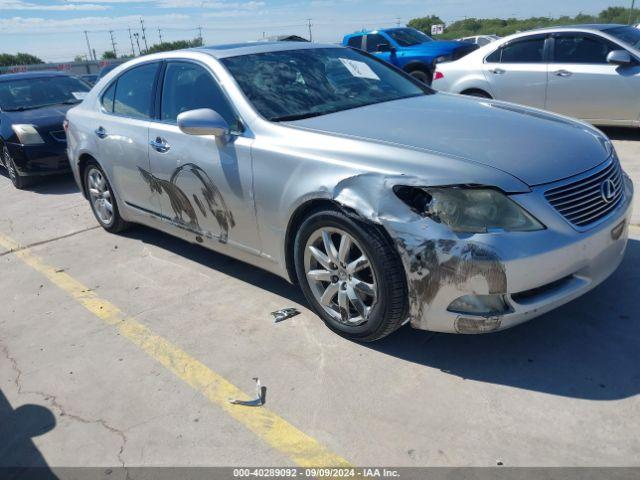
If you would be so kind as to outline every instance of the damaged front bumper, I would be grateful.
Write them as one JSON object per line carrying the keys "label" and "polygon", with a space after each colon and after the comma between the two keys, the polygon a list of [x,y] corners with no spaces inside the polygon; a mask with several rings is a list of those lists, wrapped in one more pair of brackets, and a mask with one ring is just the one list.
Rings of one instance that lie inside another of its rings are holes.
{"label": "damaged front bumper", "polygon": [[[459,234],[427,217],[413,212],[391,192],[394,185],[420,182],[406,177],[378,177],[374,175],[363,175],[344,180],[336,189],[333,199],[362,218],[383,226],[395,243],[406,272],[409,301],[409,320],[414,328],[439,332],[472,334],[493,332],[509,328],[537,317],[575,299],[593,289],[611,275],[621,263],[628,242],[628,227],[632,212],[633,184],[625,175],[625,195],[619,206],[597,225],[586,231],[578,231],[546,202],[543,191],[549,186],[536,188],[528,192],[511,195],[513,199],[547,227],[543,230],[532,232],[508,232],[473,234]],[[504,305],[503,311],[475,314],[454,309],[452,305],[460,305],[460,299],[469,295],[501,300],[488,303]]]}
{"label": "damaged front bumper", "polygon": [[[410,300],[411,325],[415,328],[448,333],[476,334],[504,330],[542,315],[583,295],[607,279],[620,266],[628,241],[628,228],[632,210],[633,187],[630,179],[625,179],[625,199],[606,220],[589,231],[579,232],[546,205],[541,208],[538,192],[517,196],[518,202],[543,221],[549,228],[540,232],[483,234],[452,238],[450,231],[441,239],[415,243],[415,236],[401,238],[397,244],[407,271]],[[504,306],[503,311],[483,314],[455,311],[451,308],[461,296],[499,296]],[[445,229],[425,218],[424,232]]]}

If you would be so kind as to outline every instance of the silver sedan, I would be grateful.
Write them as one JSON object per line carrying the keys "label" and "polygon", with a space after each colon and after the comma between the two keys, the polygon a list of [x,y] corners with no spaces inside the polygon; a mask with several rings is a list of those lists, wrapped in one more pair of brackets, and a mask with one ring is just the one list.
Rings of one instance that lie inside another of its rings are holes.
{"label": "silver sedan", "polygon": [[596,125],[623,126],[640,126],[640,30],[631,26],[619,25],[583,25],[535,30],[507,37],[492,43],[455,62],[438,65],[434,76],[433,87],[439,90],[502,100],[547,110],[584,120]]}
{"label": "silver sedan", "polygon": [[408,322],[415,328],[454,333],[483,333],[504,329],[533,318],[586,293],[608,277],[619,265],[626,247],[633,189],[608,138],[592,127],[565,118],[509,104],[438,93],[368,54],[335,46],[280,42],[215,47],[145,56],[119,67],[99,82],[82,103],[67,114],[68,153],[74,174],[99,223],[109,232],[120,232],[132,223],[147,225],[267,270],[298,284],[311,307],[334,332],[359,341],[376,341]]}

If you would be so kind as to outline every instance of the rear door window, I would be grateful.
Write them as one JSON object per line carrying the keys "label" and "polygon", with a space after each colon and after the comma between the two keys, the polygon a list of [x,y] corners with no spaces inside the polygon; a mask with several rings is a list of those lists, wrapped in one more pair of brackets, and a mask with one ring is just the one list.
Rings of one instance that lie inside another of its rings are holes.
{"label": "rear door window", "polygon": [[544,53],[545,37],[539,37],[537,38],[527,39],[513,42],[503,47],[501,57],[501,63],[542,63],[544,60]]}
{"label": "rear door window", "polygon": [[354,48],[358,49],[362,49],[362,36],[357,36],[349,38],[348,42],[348,46]]}

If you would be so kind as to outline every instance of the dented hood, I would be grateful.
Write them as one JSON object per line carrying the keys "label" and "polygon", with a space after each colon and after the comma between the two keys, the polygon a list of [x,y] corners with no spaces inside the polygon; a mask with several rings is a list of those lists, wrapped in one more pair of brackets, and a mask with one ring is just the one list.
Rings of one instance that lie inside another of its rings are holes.
{"label": "dented hood", "polygon": [[585,172],[606,160],[612,154],[608,140],[596,129],[560,116],[513,104],[440,93],[383,103],[292,122],[290,125],[328,134],[353,137],[374,142],[383,142],[466,160],[499,169],[512,175],[531,186],[552,182]]}

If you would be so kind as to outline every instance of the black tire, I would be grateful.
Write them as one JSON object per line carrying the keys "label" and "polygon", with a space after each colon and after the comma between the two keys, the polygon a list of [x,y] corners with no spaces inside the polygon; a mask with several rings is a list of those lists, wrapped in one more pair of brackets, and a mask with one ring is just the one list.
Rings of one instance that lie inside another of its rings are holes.
{"label": "black tire", "polygon": [[37,178],[35,177],[27,177],[19,175],[15,164],[6,145],[2,145],[2,163],[5,168],[10,179],[15,188],[21,190],[26,188],[32,185],[36,182]]}
{"label": "black tire", "polygon": [[487,93],[481,90],[470,90],[463,92],[464,95],[482,98],[491,99],[492,97]]}
{"label": "black tire", "polygon": [[[115,195],[106,175],[104,171],[98,163],[94,161],[90,161],[86,166],[84,173],[84,183],[86,194],[95,217],[99,224],[107,231],[115,234],[123,231],[129,228],[130,224],[123,219],[120,215]],[[89,177],[94,170],[97,170],[103,177],[111,199],[112,213],[112,217],[110,221],[104,221],[101,217],[96,208],[96,206],[90,193],[89,182]]]}
{"label": "black tire", "polygon": [[423,70],[417,69],[414,70],[409,72],[410,75],[419,81],[427,85],[431,85],[432,81],[432,74]]}
{"label": "black tire", "polygon": [[[405,273],[398,253],[380,227],[355,220],[337,210],[322,210],[314,212],[301,224],[296,236],[294,250],[295,268],[298,282],[309,304],[331,330],[348,339],[361,342],[373,342],[391,334],[403,324],[408,314],[408,297]],[[377,300],[371,307],[371,311],[364,324],[356,326],[346,325],[338,321],[325,311],[312,292],[305,270],[305,250],[312,235],[322,228],[337,228],[347,233],[358,243],[358,247],[368,259],[375,276],[377,288]]]}

